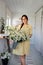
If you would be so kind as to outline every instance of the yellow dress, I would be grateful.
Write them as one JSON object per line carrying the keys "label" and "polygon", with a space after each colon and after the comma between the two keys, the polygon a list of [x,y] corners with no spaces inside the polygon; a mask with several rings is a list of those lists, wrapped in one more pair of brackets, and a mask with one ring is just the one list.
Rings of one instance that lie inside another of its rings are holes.
{"label": "yellow dress", "polygon": [[[18,44],[16,48],[17,49],[13,49],[12,53],[18,55],[25,55],[23,54],[28,55],[30,48],[30,39],[25,41],[24,41]],[[25,25],[20,29],[23,30],[26,34],[30,35],[31,33],[32,35],[32,26],[29,24]],[[20,24],[18,27],[18,31],[19,30],[21,26]]]}

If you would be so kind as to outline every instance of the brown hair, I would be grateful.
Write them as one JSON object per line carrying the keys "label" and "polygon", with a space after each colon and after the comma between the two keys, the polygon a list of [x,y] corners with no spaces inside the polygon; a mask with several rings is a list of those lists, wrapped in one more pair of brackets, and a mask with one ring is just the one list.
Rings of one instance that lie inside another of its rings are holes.
{"label": "brown hair", "polygon": [[28,19],[27,15],[22,15],[21,19],[21,21],[24,16],[28,21]]}
{"label": "brown hair", "polygon": [[[22,14],[21,21],[24,16],[28,21],[28,19],[27,15],[23,15]],[[23,24],[22,22],[20,30],[23,26],[24,24],[24,22]]]}

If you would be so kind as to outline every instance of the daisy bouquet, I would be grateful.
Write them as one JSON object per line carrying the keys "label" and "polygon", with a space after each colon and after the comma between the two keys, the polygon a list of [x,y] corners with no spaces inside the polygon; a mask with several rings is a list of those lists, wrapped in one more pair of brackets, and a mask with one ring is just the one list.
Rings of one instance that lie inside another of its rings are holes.
{"label": "daisy bouquet", "polygon": [[21,30],[19,31],[18,32],[17,27],[8,27],[9,34],[9,38],[15,41],[16,42],[24,41],[30,38],[29,37],[26,33],[25,35],[25,32]]}

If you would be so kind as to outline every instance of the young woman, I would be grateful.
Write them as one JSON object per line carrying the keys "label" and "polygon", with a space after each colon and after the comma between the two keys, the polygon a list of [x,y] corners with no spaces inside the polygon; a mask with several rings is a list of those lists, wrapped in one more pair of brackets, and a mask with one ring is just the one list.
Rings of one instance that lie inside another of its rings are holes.
{"label": "young woman", "polygon": [[[20,55],[21,65],[26,65],[25,58],[28,53],[29,53],[30,43],[30,39],[22,42],[19,42],[21,43],[17,45],[16,49],[13,50],[13,54]],[[27,15],[23,15],[21,18],[22,24],[20,25],[18,25],[18,30],[23,30],[27,35],[28,33],[28,35],[31,39],[32,33],[32,27],[29,23],[28,25],[28,19]]]}

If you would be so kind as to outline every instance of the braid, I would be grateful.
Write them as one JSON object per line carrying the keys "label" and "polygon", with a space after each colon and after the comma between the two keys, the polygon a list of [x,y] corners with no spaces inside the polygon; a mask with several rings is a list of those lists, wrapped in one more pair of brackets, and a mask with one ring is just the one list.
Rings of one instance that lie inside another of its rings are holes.
{"label": "braid", "polygon": [[23,27],[24,23],[22,23],[20,29]]}

